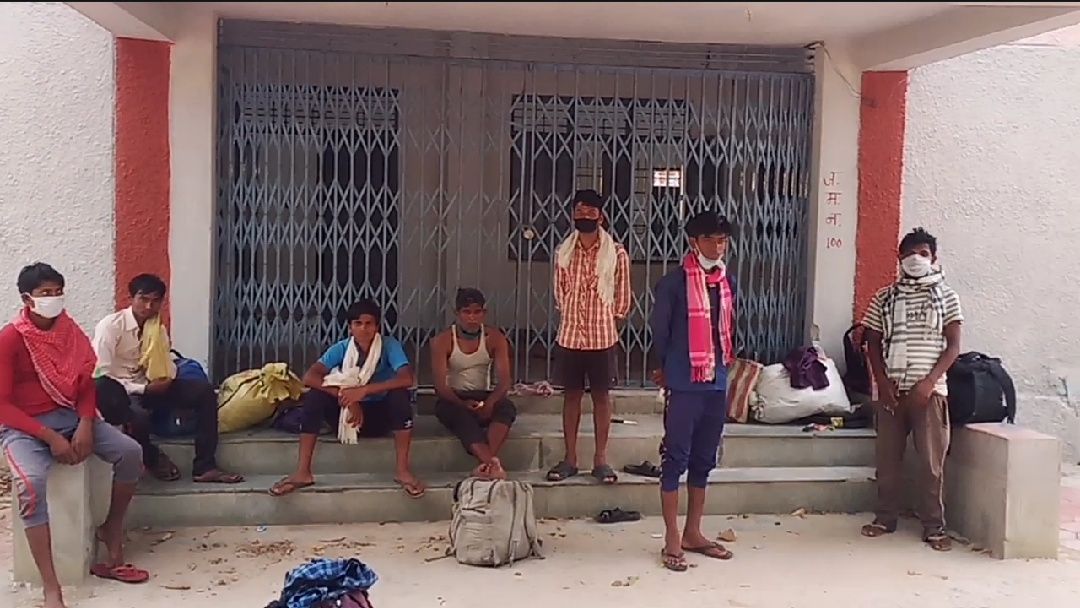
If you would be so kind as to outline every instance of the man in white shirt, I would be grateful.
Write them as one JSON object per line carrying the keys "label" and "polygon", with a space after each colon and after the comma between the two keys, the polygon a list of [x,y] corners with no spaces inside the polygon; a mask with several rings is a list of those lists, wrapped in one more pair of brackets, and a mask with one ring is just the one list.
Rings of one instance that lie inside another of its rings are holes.
{"label": "man in white shirt", "polygon": [[[130,306],[105,317],[96,326],[93,343],[98,362],[95,372],[98,388],[98,408],[105,420],[113,424],[126,425],[130,434],[142,445],[146,468],[161,481],[174,481],[180,477],[180,470],[150,440],[149,426],[144,412],[161,408],[192,411],[196,419],[194,449],[193,482],[238,484],[244,477],[219,470],[215,458],[218,441],[217,399],[213,387],[206,381],[176,378],[176,369],[170,355],[165,363],[168,369],[164,377],[150,381],[142,363],[144,351],[143,332],[147,322],[158,317],[167,290],[163,279],[151,274],[140,274],[129,282]],[[160,328],[163,353],[170,349],[167,332],[162,324]]]}

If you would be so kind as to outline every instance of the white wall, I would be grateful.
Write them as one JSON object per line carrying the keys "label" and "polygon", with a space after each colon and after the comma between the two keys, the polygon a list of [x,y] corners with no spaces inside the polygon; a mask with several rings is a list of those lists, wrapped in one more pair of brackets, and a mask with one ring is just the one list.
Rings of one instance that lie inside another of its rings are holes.
{"label": "white wall", "polygon": [[909,98],[903,198],[903,232],[920,224],[939,237],[940,256],[949,282],[961,295],[967,313],[964,348],[1002,357],[1020,392],[1019,422],[1065,439],[1071,458],[1080,456],[1080,244],[1080,43],[1080,27],[1038,39],[991,49],[912,71]]}
{"label": "white wall", "polygon": [[19,306],[15,283],[19,268],[28,263],[41,260],[54,266],[67,278],[69,310],[88,332],[96,321],[113,309],[114,273],[114,62],[112,35],[62,3],[24,3],[0,2],[0,323],[5,323]]}

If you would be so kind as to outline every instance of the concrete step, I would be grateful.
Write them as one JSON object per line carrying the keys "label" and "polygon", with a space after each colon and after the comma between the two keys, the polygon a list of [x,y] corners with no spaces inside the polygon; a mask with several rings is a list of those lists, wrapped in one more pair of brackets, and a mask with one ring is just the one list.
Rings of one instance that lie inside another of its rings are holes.
{"label": "concrete step", "polygon": [[[663,409],[662,403],[656,401],[656,391],[636,389],[624,389],[610,391],[613,409],[617,415],[661,414]],[[563,394],[549,396],[523,395],[511,397],[521,413],[548,415],[561,415],[563,407]],[[420,389],[416,397],[417,412],[422,415],[434,415],[435,397],[431,389]],[[582,405],[584,413],[592,413],[592,398],[586,393]]]}
{"label": "concrete step", "polygon": [[[874,465],[874,431],[846,429],[822,432],[802,432],[799,427],[732,424],[726,427],[721,465],[727,467],[821,467]],[[217,458],[222,467],[248,475],[285,475],[296,466],[298,442],[297,436],[267,429],[222,435]],[[509,471],[545,471],[562,459],[564,449],[560,415],[521,415],[499,457]],[[391,439],[370,439],[353,446],[341,445],[334,437],[322,437],[316,450],[314,468],[318,474],[344,474],[387,473],[394,471],[394,453]],[[432,416],[418,416],[410,458],[416,474],[468,472],[476,465],[458,441],[450,436]],[[662,417],[654,415],[625,416],[637,424],[613,424],[608,448],[609,462],[618,469],[624,465],[658,460],[658,447],[662,432]],[[188,475],[193,455],[191,440],[161,441],[162,448]],[[579,462],[591,465],[594,449],[593,429],[590,415],[583,418],[579,445]]]}
{"label": "concrete step", "polygon": [[[356,474],[331,474],[319,476],[317,485],[284,497],[271,497],[266,491],[278,477],[271,475],[249,477],[245,483],[233,486],[179,482],[142,484],[129,514],[130,525],[155,527],[291,525],[402,521],[443,521],[451,517],[452,488],[463,476],[450,474],[428,476],[429,489],[423,498],[411,499],[386,475]],[[759,467],[718,469],[710,480],[707,514],[786,514],[800,508],[819,512],[861,512],[871,509],[874,495],[873,469],[868,467]],[[603,486],[583,476],[560,483],[545,482],[539,472],[518,476],[534,485],[536,515],[543,518],[589,517],[606,508],[634,509],[646,515],[659,515],[657,480],[626,475],[616,486]]]}

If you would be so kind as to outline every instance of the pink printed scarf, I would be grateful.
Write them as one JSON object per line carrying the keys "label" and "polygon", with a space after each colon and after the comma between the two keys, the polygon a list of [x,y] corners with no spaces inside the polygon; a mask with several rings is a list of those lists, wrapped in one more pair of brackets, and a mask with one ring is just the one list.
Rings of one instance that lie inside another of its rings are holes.
{"label": "pink printed scarf", "polygon": [[92,375],[96,359],[88,338],[66,312],[62,312],[56,319],[53,327],[48,330],[41,330],[30,321],[28,309],[24,307],[12,322],[15,329],[21,334],[43,389],[55,403],[64,407],[75,408],[81,382]]}
{"label": "pink printed scarf", "polygon": [[733,306],[731,289],[726,276],[726,269],[721,268],[719,275],[719,301],[721,308],[719,316],[719,336],[715,336],[711,330],[711,307],[708,295],[706,274],[700,265],[695,254],[691,252],[686,255],[683,261],[683,268],[686,273],[688,322],[689,356],[692,382],[712,382],[715,378],[717,363],[715,359],[716,344],[715,340],[719,338],[724,359],[721,363],[726,366],[733,360],[732,335]]}

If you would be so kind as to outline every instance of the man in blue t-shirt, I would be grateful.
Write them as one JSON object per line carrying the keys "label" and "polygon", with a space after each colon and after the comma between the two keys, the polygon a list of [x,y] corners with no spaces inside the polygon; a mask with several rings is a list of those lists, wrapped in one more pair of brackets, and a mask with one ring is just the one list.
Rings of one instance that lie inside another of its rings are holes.
{"label": "man in blue t-shirt", "polygon": [[372,300],[363,300],[349,306],[346,315],[350,337],[334,344],[304,373],[303,384],[310,389],[301,398],[302,417],[298,464],[296,470],[273,485],[269,492],[274,496],[283,496],[314,484],[312,461],[318,435],[329,425],[336,429],[341,415],[346,415],[349,423],[358,428],[361,437],[381,437],[392,434],[396,453],[396,473],[394,479],[410,497],[418,498],[425,493],[425,484],[410,472],[409,455],[413,423],[413,410],[408,390],[414,384],[414,375],[401,343],[392,337],[381,336],[381,353],[375,369],[368,383],[362,386],[345,388],[323,386],[324,379],[332,370],[342,368],[351,343],[355,344],[358,351],[357,366],[363,366],[381,323],[381,308]]}

